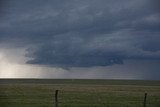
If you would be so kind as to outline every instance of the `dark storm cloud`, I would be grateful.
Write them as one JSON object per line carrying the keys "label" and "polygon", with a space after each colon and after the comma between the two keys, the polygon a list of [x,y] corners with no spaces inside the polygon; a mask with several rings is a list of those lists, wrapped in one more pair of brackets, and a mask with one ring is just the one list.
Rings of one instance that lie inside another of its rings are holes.
{"label": "dark storm cloud", "polygon": [[18,0],[14,0],[9,2],[1,11],[1,15],[4,14],[0,19],[0,40],[1,44],[5,44],[5,43],[17,46],[22,46],[29,49],[26,50],[26,56],[31,59],[26,63],[33,64],[39,64],[52,66],[65,67],[81,67],[104,66],[116,64],[123,64],[123,60],[128,59],[160,59],[160,19],[159,12],[152,0],[119,0],[121,1],[113,0],[87,0],[83,1],[77,0],[30,0],[24,1]]}

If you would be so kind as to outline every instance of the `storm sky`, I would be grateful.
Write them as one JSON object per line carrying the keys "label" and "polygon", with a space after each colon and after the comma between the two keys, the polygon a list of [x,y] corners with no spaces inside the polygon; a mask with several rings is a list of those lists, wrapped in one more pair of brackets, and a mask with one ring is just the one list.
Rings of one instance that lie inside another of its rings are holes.
{"label": "storm sky", "polygon": [[84,78],[115,79],[151,79],[160,80],[160,21],[159,0],[1,0],[0,3],[0,78]]}

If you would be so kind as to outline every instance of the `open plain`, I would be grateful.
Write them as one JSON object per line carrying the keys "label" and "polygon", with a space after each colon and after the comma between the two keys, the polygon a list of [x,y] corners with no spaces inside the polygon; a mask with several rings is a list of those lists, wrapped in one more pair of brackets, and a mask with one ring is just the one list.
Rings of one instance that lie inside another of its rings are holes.
{"label": "open plain", "polygon": [[0,107],[54,107],[55,105],[55,97],[54,99],[55,90],[59,90],[58,97],[58,101],[59,107],[143,107],[144,93],[147,93],[146,106],[147,107],[160,107],[160,81],[151,81],[129,80],[91,80],[69,79],[0,79]]}

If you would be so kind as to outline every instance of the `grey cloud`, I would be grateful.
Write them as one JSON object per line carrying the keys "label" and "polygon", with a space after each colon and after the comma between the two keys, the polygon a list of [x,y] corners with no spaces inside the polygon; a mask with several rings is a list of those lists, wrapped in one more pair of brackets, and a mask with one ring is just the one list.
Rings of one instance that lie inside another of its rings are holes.
{"label": "grey cloud", "polygon": [[[142,32],[137,32],[130,30],[126,29],[128,30],[124,30],[110,34],[106,34],[95,37],[89,38],[87,41],[86,38],[73,38],[73,36],[68,35],[68,37],[64,37],[59,39],[57,37],[56,41],[51,41],[51,42],[46,44],[46,43],[42,45],[38,48],[37,47],[30,50],[28,52],[27,56],[34,59],[29,60],[27,63],[32,64],[39,64],[52,66],[65,67],[83,67],[102,66],[106,66],[116,64],[123,64],[123,60],[126,59],[160,59],[159,43],[158,40],[160,40],[159,36],[156,33],[154,36],[152,32],[152,37],[154,40],[149,39],[150,35],[150,34]],[[155,52],[154,49],[158,49]],[[154,42],[157,41],[157,44]],[[148,50],[148,49],[152,49],[153,50]],[[146,46],[149,45],[150,47]],[[155,40],[156,37],[157,40]],[[148,43],[151,42],[153,43]]]}
{"label": "grey cloud", "polygon": [[150,0],[123,0],[119,1],[115,0],[87,0],[83,1],[75,0],[45,0],[29,0],[25,1],[16,0],[12,1],[9,1],[7,5],[2,9],[1,14],[5,14],[0,19],[0,44],[8,44],[18,46],[23,46],[28,49],[26,55],[30,60],[26,63],[33,64],[39,64],[52,66],[65,67],[83,67],[102,66],[106,66],[116,64],[123,64],[123,60],[128,59],[140,58],[147,59],[159,59],[160,57],[159,53],[160,49],[160,45],[158,41],[160,41],[159,32],[160,27],[159,14]]}

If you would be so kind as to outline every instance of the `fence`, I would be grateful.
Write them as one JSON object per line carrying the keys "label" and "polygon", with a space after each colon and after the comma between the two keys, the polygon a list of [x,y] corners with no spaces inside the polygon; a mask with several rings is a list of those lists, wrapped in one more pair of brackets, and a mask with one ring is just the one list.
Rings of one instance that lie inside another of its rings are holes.
{"label": "fence", "polygon": [[[55,107],[59,107],[58,104],[58,91],[60,90],[55,90]],[[147,97],[147,93],[145,93],[144,96],[143,107],[146,107]]]}

